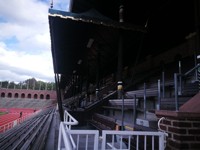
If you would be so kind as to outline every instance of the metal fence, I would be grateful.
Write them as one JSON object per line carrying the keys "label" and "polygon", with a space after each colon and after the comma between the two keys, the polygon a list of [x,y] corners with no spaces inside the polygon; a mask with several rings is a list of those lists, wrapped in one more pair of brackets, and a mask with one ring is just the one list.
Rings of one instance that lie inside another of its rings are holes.
{"label": "metal fence", "polygon": [[58,144],[58,150],[64,149],[67,150],[121,150],[129,150],[134,149],[139,150],[143,149],[145,150],[149,149],[156,150],[164,150],[165,148],[166,142],[166,138],[167,134],[163,132],[155,132],[133,131],[122,131],[108,130],[104,130],[103,129],[101,137],[98,130],[75,130],[71,129],[71,125],[75,125],[79,122],[65,110],[65,122],[61,122],[60,125]]}

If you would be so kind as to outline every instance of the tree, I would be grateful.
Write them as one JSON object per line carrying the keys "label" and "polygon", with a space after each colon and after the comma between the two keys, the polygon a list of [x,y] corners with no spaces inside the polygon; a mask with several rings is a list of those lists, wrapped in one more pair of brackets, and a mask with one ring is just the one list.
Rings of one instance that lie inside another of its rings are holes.
{"label": "tree", "polygon": [[1,88],[7,88],[9,83],[9,81],[1,81],[2,85],[1,83]]}
{"label": "tree", "polygon": [[38,81],[34,78],[29,78],[31,79],[28,79],[24,81],[20,81],[19,83],[15,83],[14,81],[8,82],[10,81],[1,81],[1,88],[18,89],[26,89],[41,90],[55,90],[55,84],[54,82],[50,82]]}

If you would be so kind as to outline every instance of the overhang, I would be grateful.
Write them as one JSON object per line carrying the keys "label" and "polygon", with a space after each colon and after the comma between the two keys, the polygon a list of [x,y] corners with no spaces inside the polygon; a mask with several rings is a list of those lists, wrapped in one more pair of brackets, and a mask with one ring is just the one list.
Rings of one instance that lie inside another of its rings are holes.
{"label": "overhang", "polygon": [[[78,72],[83,75],[90,74],[90,78],[95,78],[95,74],[97,65],[97,60],[98,54],[100,57],[100,65],[102,69],[102,74],[105,75],[113,71],[116,71],[117,65],[117,58],[118,44],[119,36],[123,36],[124,40],[124,58],[129,55],[134,53],[134,48],[136,51],[139,44],[141,33],[145,32],[144,28],[130,24],[122,23],[117,22],[102,15],[94,9],[79,14],[61,11],[57,10],[49,9],[49,21],[51,37],[52,51],[53,60],[54,66],[54,72],[60,74],[67,76],[70,76],[74,73]],[[125,61],[124,65],[128,65],[131,61]]]}
{"label": "overhang", "polygon": [[[111,73],[117,71],[117,64],[119,36],[123,36],[123,67],[133,65],[138,58],[142,61],[149,55],[155,55],[160,53],[183,42],[184,42],[186,36],[193,32],[194,32],[194,22],[193,1],[176,2],[171,0],[157,0],[153,1],[143,0],[139,2],[135,1],[129,1],[127,0],[123,1],[124,5],[124,14],[125,22],[130,24],[123,23],[119,23],[118,20],[119,3],[114,0],[109,1],[101,0],[78,0],[74,1],[71,9],[74,13],[50,9],[49,12],[49,21],[51,38],[53,62],[54,64],[54,72],[63,75],[69,80],[72,74],[78,72],[84,76],[89,76],[91,80],[95,80],[98,59],[100,63],[101,76]],[[144,28],[146,24],[147,33],[143,34],[145,32]]]}

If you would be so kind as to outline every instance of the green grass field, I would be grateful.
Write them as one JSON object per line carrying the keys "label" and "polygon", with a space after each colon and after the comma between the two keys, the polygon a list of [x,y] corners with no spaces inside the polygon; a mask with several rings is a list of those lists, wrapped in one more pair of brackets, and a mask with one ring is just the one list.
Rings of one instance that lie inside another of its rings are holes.
{"label": "green grass field", "polygon": [[8,113],[6,112],[0,112],[0,116]]}

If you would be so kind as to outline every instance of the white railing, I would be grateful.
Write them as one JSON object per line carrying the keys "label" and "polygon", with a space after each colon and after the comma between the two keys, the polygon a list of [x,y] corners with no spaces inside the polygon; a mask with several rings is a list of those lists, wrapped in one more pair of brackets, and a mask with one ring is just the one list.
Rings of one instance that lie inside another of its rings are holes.
{"label": "white railing", "polygon": [[67,150],[77,150],[81,149],[88,150],[121,150],[126,150],[135,149],[137,150],[142,149],[146,150],[150,148],[150,149],[154,150],[155,149],[164,150],[165,148],[166,142],[166,138],[167,134],[163,132],[155,132],[133,131],[124,131],[104,130],[102,131],[102,135],[100,138],[98,130],[75,130],[71,129],[71,125],[77,125],[78,121],[66,111],[65,112],[64,119],[65,121],[60,123],[59,135],[58,144],[58,150],[64,149]]}
{"label": "white railing", "polygon": [[64,149],[65,150],[77,150],[82,149],[89,150],[96,150],[100,149],[98,147],[99,131],[97,130],[70,130],[66,122],[61,122],[60,125],[59,133],[58,146],[58,150]]}
{"label": "white railing", "polygon": [[70,129],[71,131],[71,126],[73,125],[77,125],[78,123],[78,121],[65,110],[64,115],[64,122],[61,122],[60,124],[59,133],[58,146],[58,150],[62,149],[71,150],[75,150],[76,148],[75,142],[74,141],[71,135],[72,134],[69,134]]}
{"label": "white railing", "polygon": [[62,122],[61,121],[59,130],[58,145],[58,150],[63,150],[61,149],[68,150],[75,150],[76,148],[76,147],[75,143],[73,139],[68,133],[68,129],[65,128],[65,124]]}
{"label": "white railing", "polygon": [[[102,150],[108,150],[112,149],[117,150],[128,150],[133,149],[133,148],[137,150],[142,149],[147,150],[145,149],[150,149],[154,150],[155,149],[164,150],[165,148],[166,139],[165,138],[167,135],[165,133],[161,132],[155,132],[137,131],[113,131],[103,130],[102,133]],[[131,141],[132,143],[134,147],[131,147]],[[127,142],[124,142],[125,141]]]}
{"label": "white railing", "polygon": [[72,124],[73,125],[77,125],[78,123],[78,122],[72,115],[71,117],[71,113],[70,115],[65,109],[64,116],[64,122],[63,122],[69,129],[70,131],[71,129]]}
{"label": "white railing", "polygon": [[98,145],[99,147],[99,131],[97,130],[70,130],[69,133],[73,138],[74,141],[76,145],[76,150],[82,149],[87,150],[97,150],[99,149]]}

